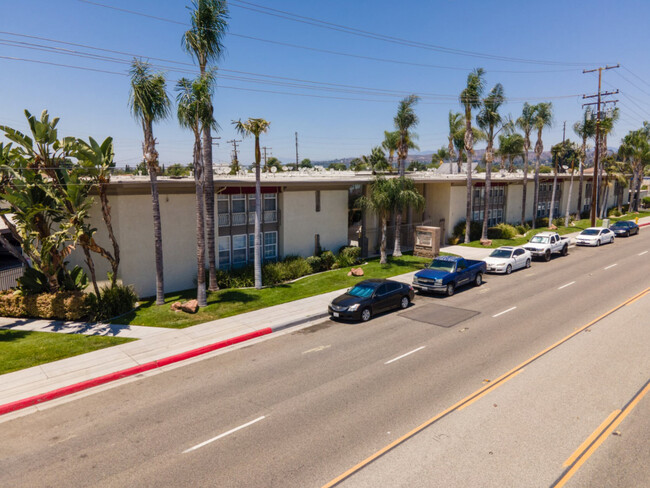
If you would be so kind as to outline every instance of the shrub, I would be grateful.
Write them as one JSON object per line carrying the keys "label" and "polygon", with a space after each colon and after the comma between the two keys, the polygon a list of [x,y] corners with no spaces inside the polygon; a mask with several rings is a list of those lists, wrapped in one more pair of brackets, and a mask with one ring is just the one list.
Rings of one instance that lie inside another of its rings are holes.
{"label": "shrub", "polygon": [[590,210],[585,210],[580,213],[581,220],[582,219],[586,219],[590,218]]}
{"label": "shrub", "polygon": [[321,271],[322,265],[322,259],[318,256],[310,256],[305,260],[310,267],[312,273],[316,273],[320,271]]}
{"label": "shrub", "polygon": [[537,228],[544,227],[548,227],[549,223],[548,221],[548,217],[543,217],[541,218],[537,218],[535,222]]}
{"label": "shrub", "polygon": [[331,251],[326,250],[320,254],[320,256],[322,263],[322,268],[323,270],[327,270],[331,269],[333,265],[336,261],[336,257],[334,255]]}
{"label": "shrub", "polygon": [[291,256],[291,258],[282,262],[269,263],[264,266],[262,270],[262,277],[264,285],[271,285],[293,280],[311,273],[312,269],[309,263],[302,257]]}
{"label": "shrub", "polygon": [[489,227],[487,230],[487,238],[490,239],[502,239],[502,229],[497,226],[493,226],[495,227]]}
{"label": "shrub", "polygon": [[552,173],[552,168],[548,166],[542,165],[541,164],[539,171],[540,174],[548,174]]}
{"label": "shrub", "polygon": [[354,265],[358,263],[361,253],[361,247],[350,247],[346,246],[341,248],[337,257],[337,261],[338,267],[346,267]]}
{"label": "shrub", "polygon": [[650,207],[650,196],[646,196],[642,198],[642,202],[644,207]]}
{"label": "shrub", "polygon": [[557,226],[555,227],[560,227],[564,226],[565,217],[558,217],[553,219],[553,225]]}
{"label": "shrub", "polygon": [[[231,288],[245,288],[254,286],[254,270],[252,266],[249,266],[237,269],[230,271],[226,271],[218,269],[216,271],[216,278],[217,284],[220,289]],[[206,277],[210,276],[206,269]]]}
{"label": "shrub", "polygon": [[616,208],[612,208],[608,213],[608,216],[613,217],[617,217],[621,216],[621,212]]}
{"label": "shrub", "polygon": [[515,228],[518,234],[520,235],[524,235],[529,229],[527,226],[521,225],[517,225]]}
{"label": "shrub", "polygon": [[100,290],[99,298],[93,293],[89,294],[87,301],[89,318],[96,321],[107,320],[125,313],[133,309],[138,299],[132,287],[123,285],[117,285],[113,287],[105,287]]}
{"label": "shrub", "polygon": [[517,229],[513,226],[505,223],[501,223],[496,226],[501,229],[503,239],[510,239],[514,238],[517,234]]}
{"label": "shrub", "polygon": [[[470,225],[470,241],[475,241],[480,239],[482,231],[482,222],[478,222],[472,221]],[[465,221],[461,221],[455,225],[453,231],[452,236],[457,237],[460,241],[464,241],[465,233]]]}
{"label": "shrub", "polygon": [[275,263],[269,263],[263,266],[262,271],[262,281],[264,285],[271,285],[283,282],[283,271],[281,265],[283,263],[277,262]]}
{"label": "shrub", "polygon": [[0,293],[0,316],[42,318],[64,320],[80,320],[89,317],[89,296],[79,291],[60,291],[56,293],[44,293],[36,295],[25,295],[16,291],[8,291]]}

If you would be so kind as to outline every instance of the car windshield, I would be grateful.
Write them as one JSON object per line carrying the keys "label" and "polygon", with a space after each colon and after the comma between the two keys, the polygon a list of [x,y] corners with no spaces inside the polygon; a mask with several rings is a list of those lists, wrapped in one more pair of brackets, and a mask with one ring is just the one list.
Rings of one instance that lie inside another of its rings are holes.
{"label": "car windshield", "polygon": [[626,222],[616,222],[610,227],[613,228],[626,228],[628,225],[628,223]]}
{"label": "car windshield", "polygon": [[598,235],[600,231],[596,229],[587,229],[583,231],[582,230],[581,235]]}
{"label": "car windshield", "polygon": [[367,285],[360,284],[355,286],[346,293],[353,296],[363,298],[367,298],[371,296],[375,289],[374,287]]}
{"label": "car windshield", "polygon": [[452,261],[448,261],[436,259],[432,261],[433,262],[429,265],[429,269],[444,271],[453,271],[454,267],[454,262]]}
{"label": "car windshield", "polygon": [[540,243],[545,244],[549,242],[549,237],[547,236],[535,236],[529,241],[532,243]]}
{"label": "car windshield", "polygon": [[510,258],[511,256],[512,251],[511,250],[497,249],[490,254],[490,257],[499,258]]}

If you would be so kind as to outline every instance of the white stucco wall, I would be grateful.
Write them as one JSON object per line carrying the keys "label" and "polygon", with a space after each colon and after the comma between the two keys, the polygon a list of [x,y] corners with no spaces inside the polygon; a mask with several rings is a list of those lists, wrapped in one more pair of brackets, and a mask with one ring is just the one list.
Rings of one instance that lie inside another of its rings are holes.
{"label": "white stucco wall", "polygon": [[337,253],[339,248],[348,243],[348,190],[321,190],[320,205],[320,212],[316,212],[315,199],[315,190],[308,191],[287,191],[280,194],[281,203],[282,219],[280,230],[281,236],[281,255],[297,254],[306,257],[312,255],[314,251],[314,235],[319,233],[321,248]]}
{"label": "white stucco wall", "polygon": [[453,231],[453,227],[459,222],[465,220],[466,216],[466,209],[467,195],[466,186],[450,186],[449,211],[447,237],[451,236],[451,232]]}

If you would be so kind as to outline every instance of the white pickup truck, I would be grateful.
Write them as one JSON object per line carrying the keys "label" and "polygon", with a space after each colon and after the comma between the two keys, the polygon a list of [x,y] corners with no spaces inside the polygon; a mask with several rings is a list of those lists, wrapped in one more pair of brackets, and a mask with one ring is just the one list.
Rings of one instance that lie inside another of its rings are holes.
{"label": "white pickup truck", "polygon": [[557,232],[540,232],[531,238],[529,242],[522,247],[531,252],[532,256],[542,258],[546,261],[550,261],[552,253],[559,253],[564,256],[568,255],[569,238],[565,237],[561,237]]}

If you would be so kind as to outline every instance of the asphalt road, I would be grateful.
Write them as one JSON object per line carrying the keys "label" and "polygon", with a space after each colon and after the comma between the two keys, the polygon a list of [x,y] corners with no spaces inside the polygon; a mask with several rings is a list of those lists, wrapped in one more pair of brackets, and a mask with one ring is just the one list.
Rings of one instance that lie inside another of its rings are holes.
{"label": "asphalt road", "polygon": [[[136,486],[317,487],[325,485],[427,421],[430,425],[344,479],[338,486],[563,486],[649,486],[648,448],[650,395],[639,397],[650,376],[650,294],[624,306],[532,361],[527,361],[650,286],[650,231],[643,229],[640,235],[595,249],[572,248],[570,255],[505,276],[487,276],[483,287],[460,289],[454,297],[418,296],[410,310],[382,315],[365,324],[324,323],[227,352],[213,357],[0,424],[0,486],[20,487],[61,486]],[[598,440],[598,428],[618,409],[615,429]],[[596,431],[597,450],[580,447]],[[482,388],[489,388],[482,397],[471,396]],[[415,315],[434,324],[407,318]],[[564,465],[577,450],[576,460]]]}

